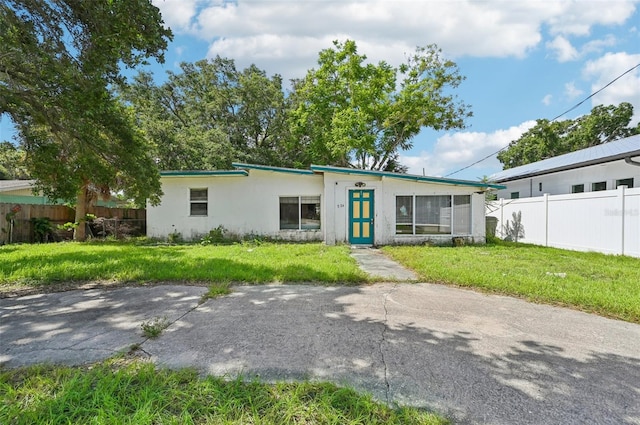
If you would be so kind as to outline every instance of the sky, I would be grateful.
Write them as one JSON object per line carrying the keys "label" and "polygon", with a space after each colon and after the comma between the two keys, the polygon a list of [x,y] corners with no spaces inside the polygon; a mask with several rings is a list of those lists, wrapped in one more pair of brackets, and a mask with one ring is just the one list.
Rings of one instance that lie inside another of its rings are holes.
{"label": "sky", "polygon": [[[465,129],[438,132],[426,129],[413,139],[413,149],[401,152],[401,163],[408,166],[410,173],[474,180],[491,175],[503,168],[495,156],[462,171],[457,171],[506,146],[542,118],[552,119],[573,107],[626,71],[640,64],[640,0],[490,0],[478,1],[456,0],[245,0],[152,0],[175,35],[163,63],[149,65],[157,81],[163,81],[167,71],[179,71],[178,64],[218,56],[234,59],[239,70],[253,64],[270,74],[281,74],[285,80],[303,77],[309,69],[317,66],[318,51],[331,47],[333,40],[355,40],[359,51],[375,64],[381,60],[397,67],[417,47],[436,43],[445,57],[454,61],[466,79],[454,92],[474,112]],[[635,107],[634,123],[640,121],[640,70],[639,66],[563,117],[573,119],[589,112],[595,106],[631,102]],[[0,141],[13,136],[12,124],[5,118],[0,121]]]}

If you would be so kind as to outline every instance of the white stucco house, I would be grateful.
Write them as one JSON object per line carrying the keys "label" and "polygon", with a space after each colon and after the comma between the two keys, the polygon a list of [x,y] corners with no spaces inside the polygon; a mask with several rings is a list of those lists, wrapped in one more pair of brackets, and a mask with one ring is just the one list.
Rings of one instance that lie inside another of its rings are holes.
{"label": "white stucco house", "polygon": [[623,185],[631,188],[640,186],[640,135],[637,135],[603,144],[502,171],[491,176],[490,181],[503,185],[504,189],[498,190],[498,198],[513,199],[542,196],[544,194],[554,195],[611,190]]}
{"label": "white stucco house", "polygon": [[463,238],[470,242],[485,243],[485,223],[484,192],[490,188],[499,189],[503,186],[478,182],[377,171],[313,165],[308,169],[293,169],[250,164],[234,163],[235,169],[220,171],[167,171],[161,173],[161,183],[164,194],[159,206],[147,206],[147,233],[149,237],[164,238],[174,232],[189,240],[196,239],[221,225],[228,232],[237,236],[258,235],[283,240],[301,241],[306,240],[323,241],[328,244],[344,243],[367,245],[434,243],[451,243],[454,237]]}

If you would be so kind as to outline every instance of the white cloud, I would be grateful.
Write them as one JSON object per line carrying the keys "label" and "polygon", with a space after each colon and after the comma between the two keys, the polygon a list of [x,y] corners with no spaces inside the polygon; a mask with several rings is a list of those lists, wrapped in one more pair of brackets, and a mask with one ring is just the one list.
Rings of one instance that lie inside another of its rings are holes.
{"label": "white cloud", "polygon": [[579,53],[564,36],[557,36],[551,41],[546,43],[546,47],[554,52],[556,57],[559,62],[563,62],[572,61],[578,59]]}
{"label": "white cloud", "polygon": [[209,57],[218,55],[234,58],[240,67],[259,61],[257,65],[269,72],[282,74],[286,77],[302,77],[291,70],[305,70],[313,66],[318,51],[331,45],[330,40],[350,38],[356,40],[362,51],[368,54],[373,62],[384,59],[395,65],[403,59],[404,54],[412,52],[417,45],[438,44],[448,56],[501,57],[523,57],[541,43],[545,29],[557,36],[550,46],[565,60],[572,60],[577,53],[565,36],[588,34],[594,25],[613,25],[623,23],[634,12],[636,0],[599,1],[577,2],[565,0],[529,1],[498,1],[478,2],[469,0],[449,1],[440,0],[424,1],[400,0],[347,0],[330,2],[309,0],[274,0],[270,1],[242,0],[227,2],[220,0],[152,0],[160,8],[167,23],[176,32],[194,35],[211,43],[208,53]]}
{"label": "white cloud", "polygon": [[553,96],[551,94],[547,94],[542,100],[542,102],[545,106],[549,106],[551,104]]}
{"label": "white cloud", "polygon": [[[461,132],[444,135],[438,139],[432,151],[423,151],[418,155],[401,155],[400,162],[409,167],[409,173],[422,175],[424,170],[425,175],[440,176],[455,171],[491,154],[506,146],[512,141],[518,139],[522,134],[535,125],[535,121],[528,121],[516,126],[511,127],[505,130],[499,130],[491,133],[479,132]],[[476,166],[483,169],[492,168],[497,171],[503,168],[494,155]]]}
{"label": "white cloud", "polygon": [[197,0],[152,0],[153,4],[160,9],[165,24],[171,28],[174,32],[187,30],[190,26],[192,20],[196,14]]}
{"label": "white cloud", "polygon": [[[587,62],[583,70],[583,76],[587,79],[591,81],[591,86],[592,92],[599,90],[620,75],[640,63],[640,54],[629,54],[625,52],[609,53],[595,60]],[[636,68],[622,77],[603,90],[592,98],[592,105],[617,105],[622,102],[628,102],[634,105],[634,122],[640,121],[640,68]]]}
{"label": "white cloud", "polygon": [[564,87],[565,88],[564,92],[565,96],[568,100],[573,100],[582,95],[584,92],[576,87],[574,82],[572,81],[573,82],[566,83]]}

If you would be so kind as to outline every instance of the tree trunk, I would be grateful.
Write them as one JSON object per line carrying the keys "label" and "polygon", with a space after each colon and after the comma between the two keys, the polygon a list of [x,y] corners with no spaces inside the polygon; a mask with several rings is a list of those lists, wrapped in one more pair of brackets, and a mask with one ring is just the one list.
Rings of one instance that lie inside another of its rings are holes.
{"label": "tree trunk", "polygon": [[75,223],[79,223],[78,224],[74,231],[73,239],[76,241],[86,241],[86,226],[85,219],[87,207],[87,184],[85,184],[78,193],[75,211]]}

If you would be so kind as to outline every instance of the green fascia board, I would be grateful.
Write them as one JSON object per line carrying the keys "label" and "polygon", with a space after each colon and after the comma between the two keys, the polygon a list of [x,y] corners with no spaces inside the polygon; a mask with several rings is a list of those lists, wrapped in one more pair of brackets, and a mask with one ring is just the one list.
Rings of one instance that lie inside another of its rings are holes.
{"label": "green fascia board", "polygon": [[278,172],[294,174],[303,175],[314,175],[315,173],[310,170],[279,167],[270,166],[253,164],[237,163],[233,162],[232,165],[237,168],[254,169],[258,170]]}
{"label": "green fascia board", "polygon": [[506,186],[494,184],[489,184],[480,182],[464,180],[450,179],[415,175],[398,173],[370,170],[355,169],[339,167],[327,166],[311,165],[311,170],[318,172],[328,172],[348,174],[364,175],[380,177],[394,178],[412,181],[467,186],[483,188],[504,189],[507,187]]}
{"label": "green fascia board", "polygon": [[161,177],[198,177],[221,176],[248,176],[248,172],[244,170],[211,170],[207,171],[199,170],[186,170],[184,171],[177,170],[173,171],[161,171],[160,173]]}

